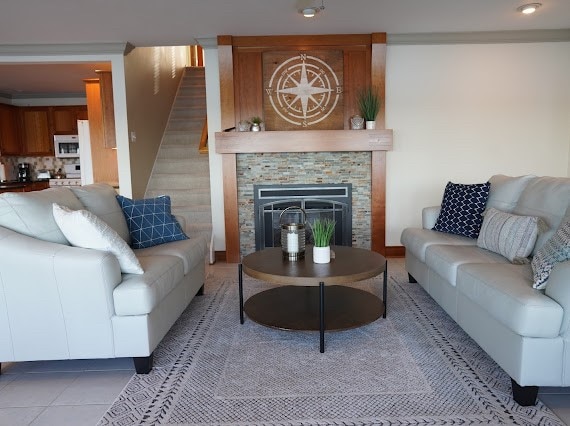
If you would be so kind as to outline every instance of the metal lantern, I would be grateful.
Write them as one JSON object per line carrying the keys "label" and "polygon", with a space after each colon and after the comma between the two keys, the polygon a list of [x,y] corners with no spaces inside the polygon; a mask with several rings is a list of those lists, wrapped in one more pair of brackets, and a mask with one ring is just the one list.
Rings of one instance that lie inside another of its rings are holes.
{"label": "metal lantern", "polygon": [[[283,258],[293,261],[304,258],[305,252],[305,234],[306,212],[300,207],[294,205],[283,210],[280,215],[279,219],[281,230],[281,243],[283,255]],[[292,210],[299,210],[302,214],[302,223],[280,223],[284,213]]]}

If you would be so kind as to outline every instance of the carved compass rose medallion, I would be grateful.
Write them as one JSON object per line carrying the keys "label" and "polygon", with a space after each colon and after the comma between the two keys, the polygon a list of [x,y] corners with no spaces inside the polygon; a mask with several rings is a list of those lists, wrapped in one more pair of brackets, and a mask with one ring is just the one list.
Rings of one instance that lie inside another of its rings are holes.
{"label": "carved compass rose medallion", "polygon": [[288,54],[272,52],[264,54],[264,109],[267,128],[273,130],[283,130],[305,128],[328,129],[343,129],[343,116],[342,99],[343,90],[342,81],[342,52],[336,51],[324,51],[322,52],[302,52],[292,57]]}

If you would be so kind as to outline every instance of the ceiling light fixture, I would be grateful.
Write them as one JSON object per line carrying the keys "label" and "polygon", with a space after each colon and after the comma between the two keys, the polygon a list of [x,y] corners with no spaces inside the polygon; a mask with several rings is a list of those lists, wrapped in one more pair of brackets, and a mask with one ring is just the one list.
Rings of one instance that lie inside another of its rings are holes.
{"label": "ceiling light fixture", "polygon": [[311,7],[307,7],[299,10],[299,11],[303,16],[307,18],[311,18],[315,16],[318,12],[324,10],[325,8],[324,4],[324,0],[321,0],[321,6],[319,7],[314,7],[316,6]]}
{"label": "ceiling light fixture", "polygon": [[524,14],[531,14],[535,12],[538,8],[542,6],[542,4],[540,3],[530,3],[521,6],[517,8],[517,12],[518,11]]}

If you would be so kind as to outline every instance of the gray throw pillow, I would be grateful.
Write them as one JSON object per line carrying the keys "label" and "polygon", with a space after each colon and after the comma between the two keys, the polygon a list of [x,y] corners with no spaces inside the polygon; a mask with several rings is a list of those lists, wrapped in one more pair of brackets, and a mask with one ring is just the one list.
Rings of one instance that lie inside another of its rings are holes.
{"label": "gray throw pillow", "polygon": [[534,281],[533,288],[542,289],[546,287],[549,276],[556,263],[570,260],[570,221],[566,221],[555,233],[536,253],[531,263]]}
{"label": "gray throw pillow", "polygon": [[531,254],[537,239],[538,233],[538,218],[531,216],[520,216],[500,211],[494,208],[490,208],[485,212],[483,221],[477,241],[477,245],[482,248],[495,252],[507,258],[510,262],[520,264],[529,262],[528,256]]}

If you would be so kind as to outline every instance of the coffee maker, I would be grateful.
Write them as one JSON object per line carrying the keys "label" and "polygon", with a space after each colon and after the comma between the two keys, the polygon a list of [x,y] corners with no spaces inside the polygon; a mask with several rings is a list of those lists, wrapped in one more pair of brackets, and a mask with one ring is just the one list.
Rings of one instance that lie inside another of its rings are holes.
{"label": "coffee maker", "polygon": [[18,181],[21,182],[28,182],[32,180],[30,168],[30,164],[28,163],[18,163]]}

